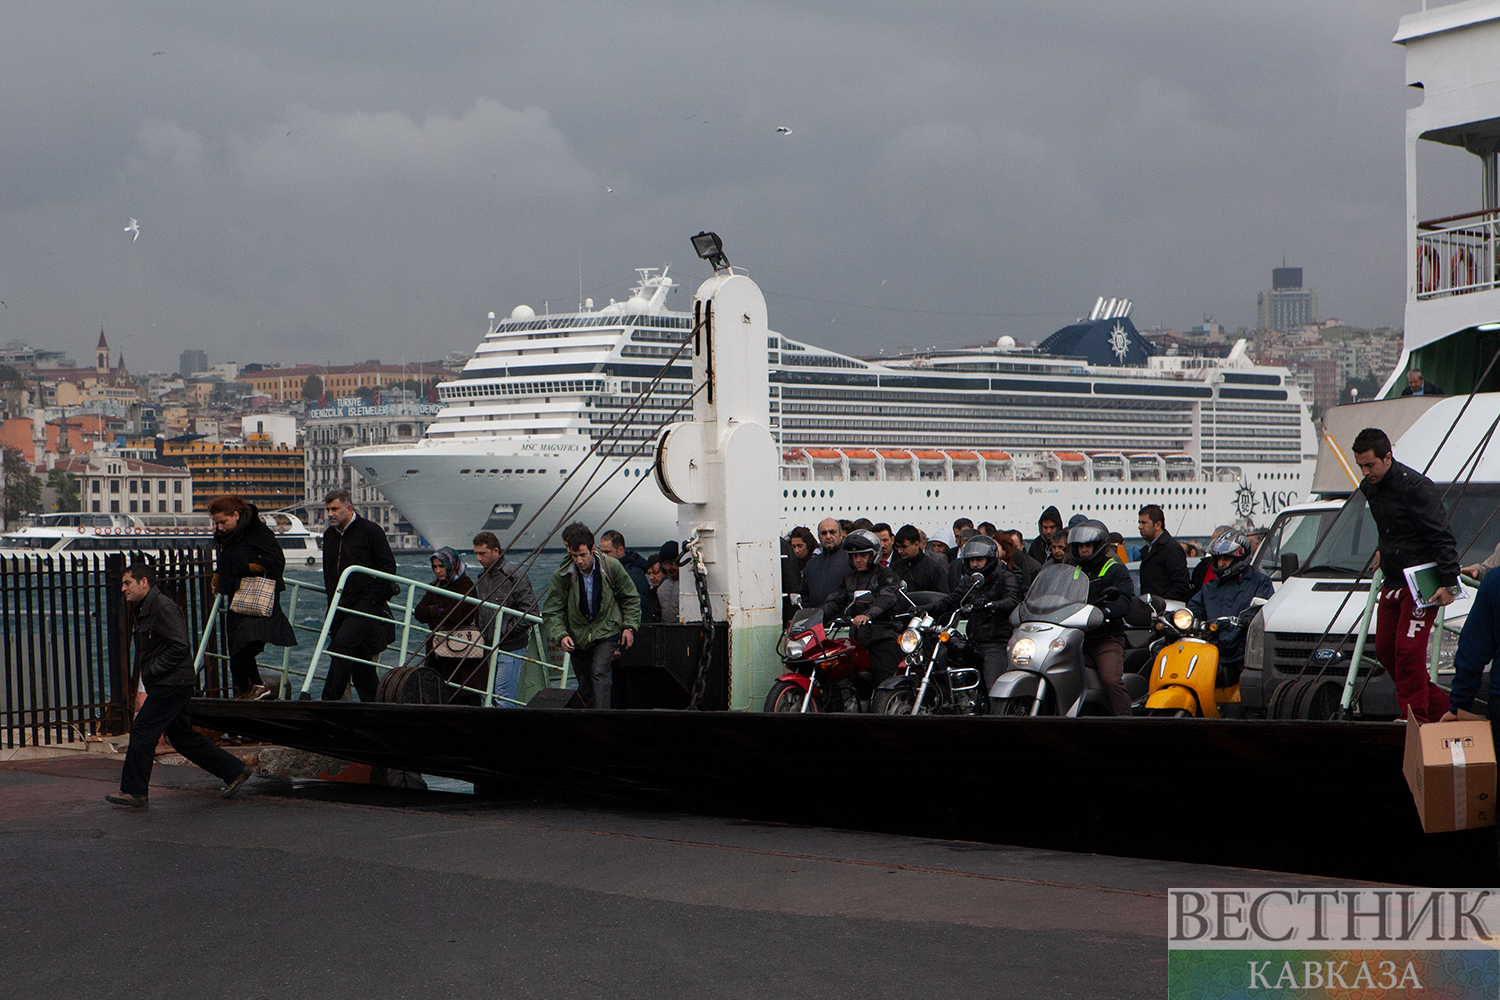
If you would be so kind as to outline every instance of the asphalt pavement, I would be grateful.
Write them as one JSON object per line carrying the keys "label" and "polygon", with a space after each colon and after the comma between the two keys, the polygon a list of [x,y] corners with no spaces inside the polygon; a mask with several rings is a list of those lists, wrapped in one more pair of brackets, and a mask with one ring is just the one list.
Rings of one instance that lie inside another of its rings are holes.
{"label": "asphalt pavement", "polygon": [[1166,890],[1173,886],[1344,885],[1303,876],[670,814],[539,800],[496,802],[465,795],[254,778],[235,800],[222,801],[217,780],[191,766],[156,766],[148,810],[128,810],[102,801],[119,784],[120,760],[92,756],[0,765],[0,973],[5,995],[29,998],[260,998],[609,997],[613,998],[1160,997],[1166,994]]}

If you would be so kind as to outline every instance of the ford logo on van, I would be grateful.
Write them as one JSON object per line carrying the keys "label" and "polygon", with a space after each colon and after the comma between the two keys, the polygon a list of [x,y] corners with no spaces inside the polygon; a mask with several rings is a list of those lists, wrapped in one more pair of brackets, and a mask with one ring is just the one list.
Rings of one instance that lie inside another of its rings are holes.
{"label": "ford logo on van", "polygon": [[1313,657],[1317,662],[1325,663],[1333,659],[1337,656],[1337,650],[1330,648],[1319,648],[1314,652]]}

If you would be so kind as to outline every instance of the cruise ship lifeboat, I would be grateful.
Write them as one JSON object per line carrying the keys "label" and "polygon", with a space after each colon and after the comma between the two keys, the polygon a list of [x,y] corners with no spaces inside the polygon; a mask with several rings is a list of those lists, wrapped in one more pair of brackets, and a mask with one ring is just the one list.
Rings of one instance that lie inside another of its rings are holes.
{"label": "cruise ship lifeboat", "polygon": [[885,473],[884,478],[888,481],[909,481],[914,478],[912,465],[913,457],[910,452],[903,450],[882,450],[878,451]]}
{"label": "cruise ship lifeboat", "polygon": [[843,453],[849,463],[850,480],[873,480],[879,478],[879,458],[873,450],[863,449],[843,449]]}
{"label": "cruise ship lifeboat", "polygon": [[1166,477],[1168,481],[1179,482],[1186,482],[1195,481],[1197,477],[1196,464],[1192,456],[1184,454],[1165,455]]}
{"label": "cruise ship lifeboat", "polygon": [[943,452],[934,450],[918,450],[913,453],[918,461],[921,478],[926,479],[944,479],[947,468],[947,457]]}
{"label": "cruise ship lifeboat", "polygon": [[978,454],[982,458],[986,481],[1012,480],[1014,476],[1014,463],[1012,457],[1008,452],[1000,451],[983,451]]}
{"label": "cruise ship lifeboat", "polygon": [[820,480],[843,480],[844,454],[837,449],[825,448],[810,449],[806,450],[814,465],[814,478]]}
{"label": "cruise ship lifeboat", "polygon": [[978,454],[971,451],[957,450],[949,450],[945,453],[951,463],[953,480],[976,481],[980,479],[980,458]]}
{"label": "cruise ship lifeboat", "polygon": [[1125,477],[1125,459],[1120,453],[1096,453],[1091,456],[1091,461],[1093,476],[1096,481],[1123,481]]}
{"label": "cruise ship lifeboat", "polygon": [[810,459],[802,449],[794,449],[783,452],[781,466],[781,476],[784,481],[806,481],[812,479],[812,468]]}
{"label": "cruise ship lifeboat", "polygon": [[1067,481],[1084,480],[1087,476],[1087,469],[1088,459],[1083,453],[1060,451],[1052,454],[1059,479]]}
{"label": "cruise ship lifeboat", "polygon": [[1128,455],[1128,461],[1130,477],[1133,481],[1149,481],[1158,482],[1162,480],[1162,473],[1163,465],[1161,457],[1153,453]]}

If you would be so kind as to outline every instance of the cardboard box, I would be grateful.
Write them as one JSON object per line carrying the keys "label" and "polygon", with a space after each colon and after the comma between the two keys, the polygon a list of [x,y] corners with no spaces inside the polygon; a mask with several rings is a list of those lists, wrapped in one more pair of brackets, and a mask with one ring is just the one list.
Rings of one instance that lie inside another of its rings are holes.
{"label": "cardboard box", "polygon": [[1421,725],[1408,710],[1404,769],[1425,833],[1445,832],[1496,825],[1495,810],[1497,767],[1495,750],[1489,720],[1461,711],[1459,721]]}

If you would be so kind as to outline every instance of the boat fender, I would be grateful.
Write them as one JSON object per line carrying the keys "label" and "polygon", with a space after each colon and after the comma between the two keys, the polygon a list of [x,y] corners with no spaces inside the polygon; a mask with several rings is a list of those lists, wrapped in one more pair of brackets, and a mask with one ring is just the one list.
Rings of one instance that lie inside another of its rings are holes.
{"label": "boat fender", "polygon": [[82,535],[87,534],[88,530],[87,526],[80,526],[79,530],[79,534]]}

